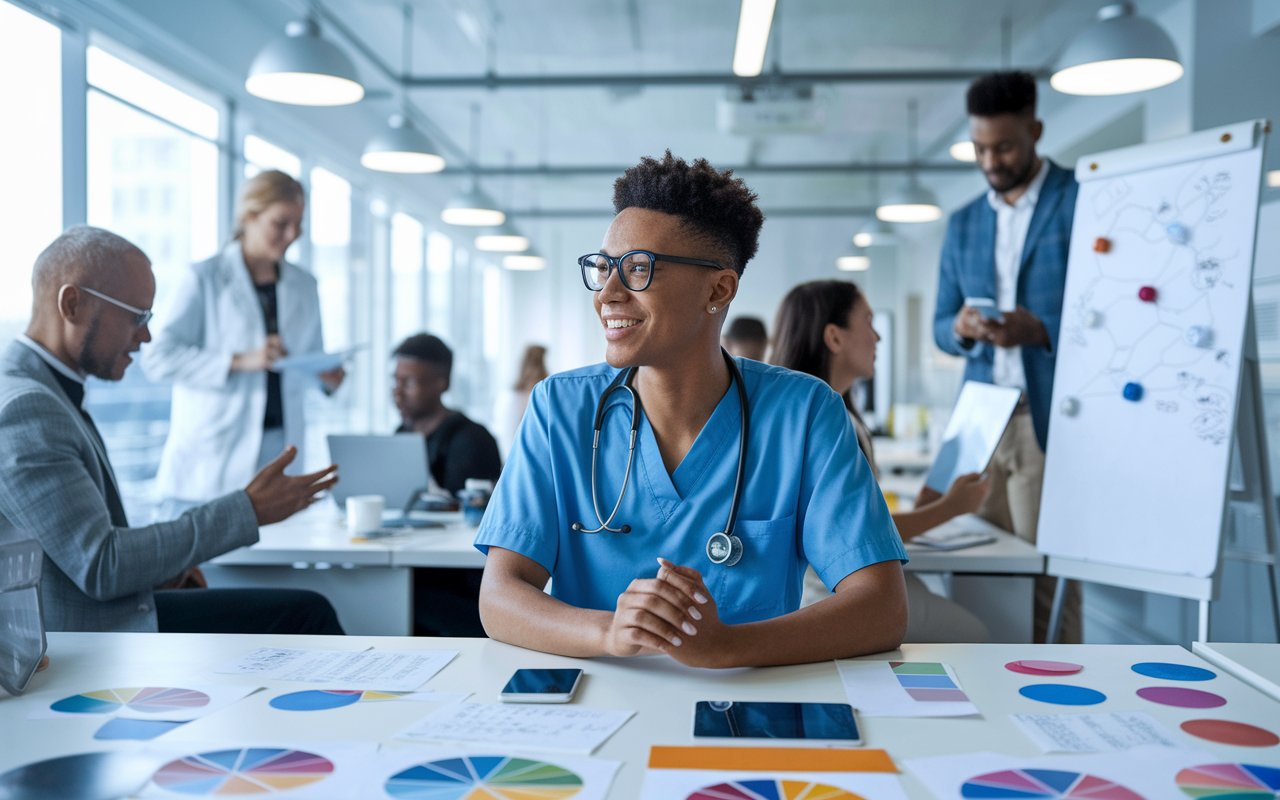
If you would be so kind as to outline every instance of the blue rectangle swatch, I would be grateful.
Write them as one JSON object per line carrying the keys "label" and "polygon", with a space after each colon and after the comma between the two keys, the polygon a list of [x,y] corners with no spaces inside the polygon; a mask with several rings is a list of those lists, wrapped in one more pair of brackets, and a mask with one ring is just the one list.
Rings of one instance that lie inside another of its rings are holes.
{"label": "blue rectangle swatch", "polygon": [[947,675],[898,675],[897,678],[903,688],[941,688],[946,689],[953,688],[957,688],[952,680]]}

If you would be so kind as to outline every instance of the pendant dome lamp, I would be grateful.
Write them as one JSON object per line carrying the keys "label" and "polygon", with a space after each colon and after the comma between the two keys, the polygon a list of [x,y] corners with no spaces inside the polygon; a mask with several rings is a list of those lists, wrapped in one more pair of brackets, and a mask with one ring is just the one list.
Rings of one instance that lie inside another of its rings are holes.
{"label": "pendant dome lamp", "polygon": [[848,272],[856,272],[867,271],[871,265],[871,260],[862,247],[854,247],[850,253],[838,257],[835,261],[835,265],[838,270]]}
{"label": "pendant dome lamp", "polygon": [[1059,60],[1049,84],[1056,90],[1067,94],[1096,96],[1134,93],[1164,86],[1181,78],[1184,72],[1174,44],[1166,32],[1154,21],[1137,16],[1132,2],[1121,2],[1105,6],[1099,10],[1096,21],[1073,39]]}
{"label": "pendant dome lamp", "polygon": [[[445,168],[445,161],[435,144],[428,136],[413,125],[409,118],[409,105],[405,90],[400,89],[402,113],[393,114],[388,121],[388,127],[373,137],[366,145],[360,161],[365,168],[377,171],[407,174],[421,174],[438,172]],[[402,54],[404,75],[410,74],[412,67],[412,37],[413,27],[412,6],[407,4],[404,8],[404,40]]]}
{"label": "pendant dome lamp", "polygon": [[481,230],[475,238],[474,242],[475,248],[482,251],[515,253],[527,251],[530,247],[530,239],[525,236],[509,221],[504,221],[502,224]]}
{"label": "pendant dome lamp", "polygon": [[271,101],[296,105],[319,106],[336,106],[352,104],[361,100],[365,92],[353,63],[341,49],[321,37],[319,24],[314,18],[290,22],[285,31],[286,35],[271,42],[258,53],[251,65],[244,87],[250,94]]}
{"label": "pendant dome lamp", "polygon": [[853,244],[860,249],[873,246],[890,246],[898,243],[898,238],[890,224],[878,219],[870,219],[853,237]]}
{"label": "pendant dome lamp", "polygon": [[[447,202],[441,213],[441,220],[447,224],[462,226],[489,227],[502,225],[507,217],[494,199],[480,187],[477,174],[473,173],[466,188]],[[480,128],[480,105],[472,104],[471,159],[473,165],[478,164]]]}
{"label": "pendant dome lamp", "polygon": [[955,160],[963,162],[973,163],[977,160],[975,148],[966,125],[957,136],[948,149],[949,155]]}
{"label": "pendant dome lamp", "polygon": [[[935,221],[941,217],[942,210],[933,192],[921,184],[914,170],[910,170],[906,185],[891,193],[886,201],[876,208],[876,218],[886,222],[915,223]],[[908,140],[909,154],[908,163],[914,165],[917,159],[917,118],[918,112],[917,101],[913,99],[908,102],[908,114],[909,136]]]}
{"label": "pendant dome lamp", "polygon": [[546,259],[535,249],[531,248],[525,252],[518,254],[511,254],[504,257],[502,263],[504,268],[514,271],[535,271],[544,269],[546,265]]}

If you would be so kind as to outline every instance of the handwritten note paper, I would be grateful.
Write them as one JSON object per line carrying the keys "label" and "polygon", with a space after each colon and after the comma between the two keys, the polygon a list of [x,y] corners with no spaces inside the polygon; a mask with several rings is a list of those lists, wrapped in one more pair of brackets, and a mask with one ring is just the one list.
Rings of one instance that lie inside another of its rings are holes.
{"label": "handwritten note paper", "polygon": [[1171,731],[1147,714],[1138,712],[1114,712],[1110,713],[1013,714],[1009,715],[1023,732],[1044,752],[1117,752],[1144,745],[1178,746]]}
{"label": "handwritten note paper", "polygon": [[414,691],[442,669],[459,653],[455,650],[387,652],[371,651],[310,650],[279,648],[260,648],[216,669],[217,673],[252,676],[260,678],[325,684],[328,689],[373,689],[387,691]]}
{"label": "handwritten note paper", "polygon": [[559,706],[463,703],[447,706],[427,716],[394,738],[434,742],[462,743],[473,745],[512,747],[567,753],[590,754],[632,717],[635,712]]}

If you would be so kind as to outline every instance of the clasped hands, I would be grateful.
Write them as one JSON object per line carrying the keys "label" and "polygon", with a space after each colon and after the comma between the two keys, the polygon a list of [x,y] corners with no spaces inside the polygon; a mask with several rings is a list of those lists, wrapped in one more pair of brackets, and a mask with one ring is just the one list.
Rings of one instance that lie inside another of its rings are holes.
{"label": "clasped hands", "polygon": [[679,566],[659,557],[660,570],[654,579],[634,579],[626,591],[619,596],[610,627],[605,633],[605,651],[614,656],[629,656],[663,653],[688,666],[713,667],[727,659],[726,646],[731,627],[720,621],[716,604],[698,571],[689,567]]}
{"label": "clasped hands", "polygon": [[972,307],[964,306],[956,316],[954,326],[955,333],[964,338],[990,343],[998,347],[1008,348],[1029,345],[1049,345],[1050,341],[1047,330],[1039,318],[1021,306],[1012,311],[1002,312],[1003,322],[988,319]]}

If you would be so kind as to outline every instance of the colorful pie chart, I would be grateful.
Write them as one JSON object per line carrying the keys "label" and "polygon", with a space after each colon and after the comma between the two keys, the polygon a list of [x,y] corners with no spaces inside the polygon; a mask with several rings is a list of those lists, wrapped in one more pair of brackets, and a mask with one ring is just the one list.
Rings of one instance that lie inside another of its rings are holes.
{"label": "colorful pie chart", "polygon": [[1280,768],[1243,764],[1222,763],[1197,766],[1181,770],[1175,777],[1175,782],[1186,795],[1195,798],[1212,798],[1220,800],[1271,800],[1280,795]]}
{"label": "colorful pie chart", "polygon": [[1083,670],[1083,666],[1068,662],[1037,660],[1021,660],[1009,662],[1005,666],[1008,670],[1023,674],[1048,676],[1076,674]]}
{"label": "colorful pie chart", "polygon": [[984,774],[970,779],[961,786],[961,796],[969,798],[1089,798],[1093,800],[1145,800],[1141,796],[1125,787],[1103,778],[1077,772],[1041,769],[1016,769]]}
{"label": "colorful pie chart", "polygon": [[68,713],[111,714],[126,708],[143,713],[158,714],[203,707],[210,702],[209,696],[202,692],[180,688],[156,687],[109,689],[78,694],[59,700],[49,707],[54,711]]}
{"label": "colorful pie chart", "polygon": [[577,774],[551,763],[504,756],[470,756],[423,763],[397,773],[387,780],[383,790],[392,797],[407,800],[565,800],[578,794],[584,783]]}
{"label": "colorful pie chart", "polygon": [[272,699],[269,704],[273,708],[292,711],[312,711],[333,709],[350,705],[363,701],[391,700],[402,696],[409,692],[388,692],[352,690],[307,690],[281,695]]}
{"label": "colorful pie chart", "polygon": [[242,748],[196,754],[172,761],[157,770],[151,779],[156,785],[177,793],[202,796],[264,794],[287,791],[323,780],[334,771],[334,764],[324,757],[304,751],[270,748]]}
{"label": "colorful pie chart", "polygon": [[863,798],[846,790],[828,785],[801,780],[769,779],[733,781],[703,788],[689,795],[685,800],[863,800]]}

